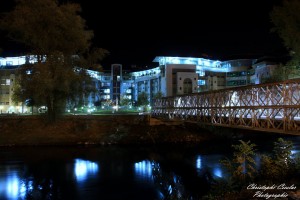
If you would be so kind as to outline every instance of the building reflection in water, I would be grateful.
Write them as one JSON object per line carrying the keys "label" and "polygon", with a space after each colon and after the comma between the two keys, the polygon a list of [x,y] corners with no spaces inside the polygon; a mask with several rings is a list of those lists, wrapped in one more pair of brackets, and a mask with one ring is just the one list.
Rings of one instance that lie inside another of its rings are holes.
{"label": "building reflection in water", "polygon": [[17,199],[23,199],[26,195],[26,188],[32,190],[32,183],[26,187],[26,186],[22,180],[19,177],[15,171],[10,171],[7,173],[7,177],[0,177],[0,199],[2,198],[14,200]]}
{"label": "building reflection in water", "polygon": [[201,174],[209,172],[213,174],[211,175],[215,175],[214,176],[222,178],[223,176],[223,170],[221,165],[219,162],[219,160],[222,158],[218,156],[214,156],[210,155],[210,157],[206,157],[201,155],[197,155],[196,158],[196,168],[200,175]]}
{"label": "building reflection in water", "polygon": [[148,181],[152,183],[153,182],[152,169],[153,165],[151,161],[147,160],[143,160],[143,161],[135,163],[134,165],[134,169],[136,177],[139,180],[143,180]]}
{"label": "building reflection in water", "polygon": [[[43,194],[49,197],[53,196],[53,193],[57,193],[53,189],[53,182],[52,178],[48,179],[36,177],[28,176],[30,177],[23,177],[19,174],[27,173],[20,169],[16,169],[12,170],[11,168],[8,168],[0,170],[0,199],[6,199],[13,200],[22,199],[33,198],[33,199],[42,197]],[[73,172],[75,174],[77,183],[86,181],[89,177],[94,175],[98,173],[99,167],[97,163],[85,160],[79,159],[75,159],[74,167]]]}
{"label": "building reflection in water", "polygon": [[74,171],[76,178],[77,181],[80,182],[87,180],[88,177],[97,173],[98,173],[99,167],[97,163],[85,160],[79,159],[75,159]]}

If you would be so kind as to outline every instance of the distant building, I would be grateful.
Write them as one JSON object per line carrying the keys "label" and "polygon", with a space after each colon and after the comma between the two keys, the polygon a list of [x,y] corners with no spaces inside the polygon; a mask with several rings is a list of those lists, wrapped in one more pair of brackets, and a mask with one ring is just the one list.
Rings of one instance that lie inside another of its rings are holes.
{"label": "distant building", "polygon": [[[170,96],[187,94],[220,89],[261,83],[263,78],[269,77],[277,66],[279,62],[268,62],[267,59],[239,59],[222,61],[203,58],[173,57],[158,56],[152,61],[158,63],[156,67],[144,70],[134,71],[122,70],[122,64],[111,64],[111,71],[99,72],[88,70],[88,72],[93,78],[97,91],[89,96],[85,97],[84,104],[87,106],[101,105],[104,101],[109,101],[114,105],[119,105],[121,98],[127,98],[134,104],[137,100],[138,96],[142,91],[148,94],[150,103],[157,93],[160,92],[165,96]],[[29,110],[22,103],[15,105],[12,100],[13,89],[13,85],[15,81],[15,75],[16,71],[19,67],[27,62],[34,62],[34,59],[29,59],[25,56],[20,57],[12,57],[0,58],[0,109],[2,113],[13,112],[25,112]]]}
{"label": "distant building", "polygon": [[9,113],[18,112],[22,112],[22,109],[20,104],[15,105],[13,102],[12,98],[13,90],[13,84],[15,81],[15,76],[16,68],[13,68],[16,66],[10,66],[12,67],[1,68],[0,73],[0,113],[6,112],[4,113],[11,112]]}
{"label": "distant building", "polygon": [[5,113],[16,113],[20,112],[21,113],[29,111],[29,108],[25,107],[22,103],[17,103],[17,104],[13,102],[13,93],[15,80],[16,76],[16,72],[19,66],[25,64],[26,58],[25,56],[21,56],[23,57],[18,57],[0,58],[0,114]]}

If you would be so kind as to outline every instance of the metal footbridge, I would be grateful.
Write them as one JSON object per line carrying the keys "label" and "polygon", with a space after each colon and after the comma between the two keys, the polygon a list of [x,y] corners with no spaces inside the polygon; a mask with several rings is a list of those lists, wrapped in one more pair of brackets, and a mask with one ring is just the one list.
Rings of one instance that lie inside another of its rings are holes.
{"label": "metal footbridge", "polygon": [[151,115],[152,117],[171,120],[180,120],[199,123],[201,125],[209,125],[249,129],[263,131],[300,135],[300,79],[287,80],[289,81],[230,88],[225,89],[175,96],[159,98],[154,100]]}

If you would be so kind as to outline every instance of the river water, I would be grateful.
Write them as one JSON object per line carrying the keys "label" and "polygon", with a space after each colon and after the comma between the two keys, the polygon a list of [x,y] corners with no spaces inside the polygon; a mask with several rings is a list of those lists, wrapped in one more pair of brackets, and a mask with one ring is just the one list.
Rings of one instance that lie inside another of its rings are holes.
{"label": "river water", "polygon": [[[167,199],[173,195],[186,199],[199,199],[206,194],[209,188],[209,183],[213,177],[221,177],[226,176],[226,172],[219,162],[219,160],[232,155],[232,144],[237,144],[237,140],[228,142],[206,142],[202,144],[186,145],[179,144],[175,145],[137,146],[103,146],[77,147],[73,146],[59,147],[2,147],[0,154],[0,200],[33,199],[63,199],[106,200],[115,199],[142,200]],[[256,144],[259,152],[271,152],[273,143],[278,136],[273,137],[260,137],[250,140]],[[293,153],[300,151],[300,137],[283,137],[292,141],[294,145]]]}

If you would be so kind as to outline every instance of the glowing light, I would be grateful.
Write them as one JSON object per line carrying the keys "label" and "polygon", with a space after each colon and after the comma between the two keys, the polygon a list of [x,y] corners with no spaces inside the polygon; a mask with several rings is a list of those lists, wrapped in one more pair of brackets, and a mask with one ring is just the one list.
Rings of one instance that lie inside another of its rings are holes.
{"label": "glowing light", "polygon": [[298,150],[291,150],[291,156],[289,157],[293,158],[296,157],[297,153],[298,155],[300,151]]}
{"label": "glowing light", "polygon": [[6,188],[7,196],[9,196],[9,198],[17,199],[18,195],[19,185],[19,181],[17,177],[15,176],[17,175],[13,175],[13,176],[8,178]]}
{"label": "glowing light", "polygon": [[213,166],[213,174],[218,177],[223,177],[221,168],[219,166],[215,166],[214,168]]}
{"label": "glowing light", "polygon": [[183,62],[186,64],[195,64],[195,62],[194,62],[190,59],[188,59]]}
{"label": "glowing light", "polygon": [[135,174],[140,178],[146,179],[148,180],[152,180],[152,163],[150,161],[146,160],[139,162],[134,164]]}
{"label": "glowing light", "polygon": [[21,182],[19,177],[17,176],[16,172],[10,172],[7,178],[5,179],[0,179],[0,196],[6,196],[7,199],[15,200],[19,199],[23,199],[26,195],[26,188],[25,184]]}
{"label": "glowing light", "polygon": [[8,112],[15,112],[15,107],[14,106],[10,106],[8,109]]}
{"label": "glowing light", "polygon": [[202,163],[201,156],[199,155],[196,160],[196,167],[197,169],[201,169],[202,165]]}
{"label": "glowing light", "polygon": [[96,174],[98,171],[98,164],[97,164],[93,162],[80,159],[76,159],[74,169],[77,181],[81,182],[82,181],[86,180],[87,177],[91,174]]}
{"label": "glowing light", "polygon": [[172,63],[177,64],[181,63],[180,62],[180,60],[176,58],[172,60]]}

